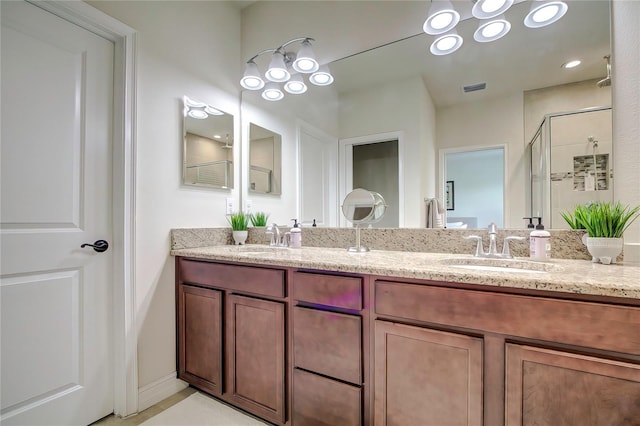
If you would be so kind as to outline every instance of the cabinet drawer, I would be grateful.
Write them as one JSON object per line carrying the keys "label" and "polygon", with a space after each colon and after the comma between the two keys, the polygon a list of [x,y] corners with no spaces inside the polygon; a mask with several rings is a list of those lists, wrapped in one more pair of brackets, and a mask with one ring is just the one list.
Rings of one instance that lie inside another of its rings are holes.
{"label": "cabinet drawer", "polygon": [[357,384],[362,384],[362,322],[361,317],[300,307],[294,307],[293,328],[294,364],[298,367],[349,382]]}
{"label": "cabinet drawer", "polygon": [[232,265],[178,258],[179,266],[179,280],[185,283],[189,283],[228,289],[248,293],[273,297],[285,297],[285,270],[257,267]]}
{"label": "cabinet drawer", "polygon": [[442,324],[512,336],[543,340],[638,355],[640,351],[640,339],[629,339],[629,336],[637,336],[640,329],[640,309],[635,307],[528,296],[505,294],[377,280],[375,284],[375,310],[378,314],[410,319],[431,323]]}
{"label": "cabinet drawer", "polygon": [[362,424],[361,412],[362,390],[358,387],[346,384],[300,370],[294,368],[293,381],[293,396],[292,423],[297,426],[312,425],[327,425],[358,426]]}
{"label": "cabinet drawer", "polygon": [[354,310],[361,310],[363,305],[362,286],[362,278],[337,276],[312,273],[299,272],[295,272],[293,280],[293,295],[295,300]]}

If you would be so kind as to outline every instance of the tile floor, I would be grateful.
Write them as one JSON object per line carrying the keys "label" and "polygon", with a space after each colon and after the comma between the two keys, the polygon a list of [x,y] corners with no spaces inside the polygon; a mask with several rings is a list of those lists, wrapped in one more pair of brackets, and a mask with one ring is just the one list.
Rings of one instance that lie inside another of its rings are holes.
{"label": "tile floor", "polygon": [[119,418],[112,414],[97,421],[91,424],[97,426],[137,426],[154,416],[188,397],[198,391],[190,386],[143,411],[138,414],[125,419]]}

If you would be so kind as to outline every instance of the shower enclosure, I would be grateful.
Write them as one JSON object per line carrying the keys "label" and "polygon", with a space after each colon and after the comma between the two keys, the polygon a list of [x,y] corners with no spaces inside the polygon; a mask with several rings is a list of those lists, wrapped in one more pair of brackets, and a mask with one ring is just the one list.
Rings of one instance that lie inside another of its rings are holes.
{"label": "shower enclosure", "polygon": [[560,213],[566,211],[572,211],[577,205],[592,202],[613,200],[612,131],[611,107],[593,107],[579,110],[545,115],[541,123],[526,150],[529,175],[529,184],[527,188],[527,210],[532,217],[542,217],[546,228],[563,229],[569,228]]}

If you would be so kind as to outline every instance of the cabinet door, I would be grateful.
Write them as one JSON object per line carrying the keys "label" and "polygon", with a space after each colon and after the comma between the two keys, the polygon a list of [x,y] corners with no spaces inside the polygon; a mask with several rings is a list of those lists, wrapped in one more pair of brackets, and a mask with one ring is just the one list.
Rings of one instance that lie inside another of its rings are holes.
{"label": "cabinet door", "polygon": [[283,303],[251,298],[237,295],[230,295],[227,299],[226,329],[228,370],[227,377],[230,402],[265,419],[278,423],[284,422],[285,380],[285,320]]}
{"label": "cabinet door", "polygon": [[376,425],[482,425],[482,340],[474,337],[381,321],[375,321],[375,399],[374,404]]}
{"label": "cabinet door", "polygon": [[506,425],[551,425],[555,426],[572,425],[604,426],[609,425],[640,425],[640,365],[514,344],[507,344],[506,353]]}
{"label": "cabinet door", "polygon": [[221,292],[187,285],[180,285],[178,293],[178,377],[214,395],[222,395],[222,325]]}

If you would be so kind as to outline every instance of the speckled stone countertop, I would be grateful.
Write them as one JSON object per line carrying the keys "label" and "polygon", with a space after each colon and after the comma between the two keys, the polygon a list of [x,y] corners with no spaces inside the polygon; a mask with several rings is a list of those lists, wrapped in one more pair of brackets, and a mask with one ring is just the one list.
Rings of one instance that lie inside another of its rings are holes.
{"label": "speckled stone countertop", "polygon": [[299,249],[271,247],[267,245],[251,244],[241,246],[221,245],[171,250],[171,255],[257,264],[331,271],[336,271],[404,278],[421,279],[549,291],[602,296],[640,299],[640,267],[635,265],[603,265],[584,260],[559,259],[536,263],[524,257],[508,260],[476,258],[466,254],[453,254],[375,250],[365,253],[349,253],[345,249],[309,247]]}

